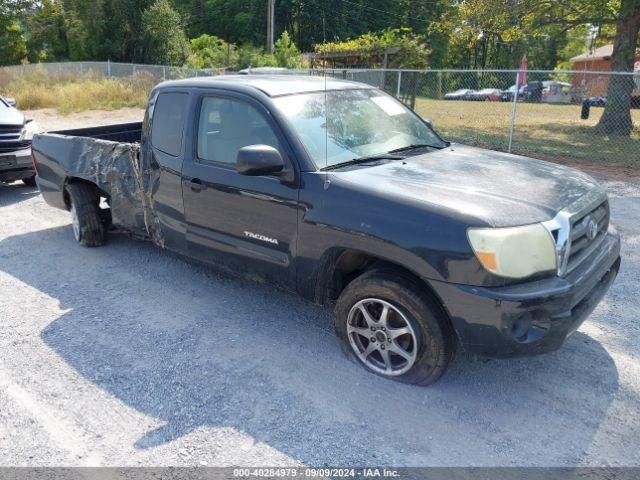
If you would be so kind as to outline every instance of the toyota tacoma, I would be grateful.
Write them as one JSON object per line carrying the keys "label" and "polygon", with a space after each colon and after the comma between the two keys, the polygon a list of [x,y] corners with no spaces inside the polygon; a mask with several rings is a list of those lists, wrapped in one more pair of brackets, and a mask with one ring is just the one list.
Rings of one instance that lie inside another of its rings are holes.
{"label": "toyota tacoma", "polygon": [[581,325],[609,288],[620,267],[620,239],[610,222],[609,202],[604,191],[590,176],[569,168],[529,158],[450,143],[440,138],[424,120],[391,96],[369,85],[327,78],[288,76],[226,76],[163,82],[152,90],[143,122],[35,135],[33,146],[38,185],[47,204],[70,211],[74,238],[84,246],[102,246],[107,230],[117,230],[234,273],[260,278],[321,304],[335,303],[334,326],[346,354],[369,370],[386,378],[413,384],[430,385],[444,373],[458,347],[483,357],[509,357],[553,351]]}

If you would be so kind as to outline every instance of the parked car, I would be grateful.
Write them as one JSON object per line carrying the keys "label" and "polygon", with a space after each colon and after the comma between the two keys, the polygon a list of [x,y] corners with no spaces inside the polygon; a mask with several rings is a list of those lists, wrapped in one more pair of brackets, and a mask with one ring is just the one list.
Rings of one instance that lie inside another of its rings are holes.
{"label": "parked car", "polygon": [[470,100],[472,96],[476,91],[471,89],[460,89],[453,92],[450,92],[444,95],[444,100]]}
{"label": "parked car", "polygon": [[502,92],[501,90],[493,88],[487,88],[475,92],[469,95],[470,100],[481,101],[500,101]]}
{"label": "parked car", "polygon": [[0,182],[11,182],[19,180],[30,186],[35,186],[35,173],[31,159],[31,143],[33,134],[39,130],[36,122],[26,118],[20,111],[16,109],[14,100],[0,97]]}
{"label": "parked car", "polygon": [[544,83],[541,81],[530,81],[524,86],[523,91],[523,95],[524,101],[532,103],[540,103],[542,100],[542,95],[544,87]]}
{"label": "parked car", "polygon": [[[228,76],[163,82],[152,90],[143,123],[35,135],[33,146],[38,185],[47,204],[70,211],[74,237],[82,246],[102,246],[110,223],[135,237],[144,237],[162,247],[252,278],[261,278],[322,305],[336,302],[333,323],[345,352],[367,369],[391,380],[426,385],[435,382],[445,371],[458,347],[481,356],[500,357],[542,353],[556,349],[585,320],[613,282],[620,264],[620,238],[609,224],[609,204],[604,190],[588,175],[557,164],[443,141],[422,119],[393,97],[367,84],[304,76]],[[269,318],[261,318],[257,328],[269,328]]]}
{"label": "parked car", "polygon": [[606,97],[600,96],[598,97],[592,97],[588,99],[589,105],[593,107],[605,107],[606,105],[606,101],[607,101]]}
{"label": "parked car", "polygon": [[517,87],[513,85],[507,89],[502,91],[501,96],[501,100],[504,101],[511,101],[511,103],[514,99],[514,93],[517,88],[518,94],[518,99],[522,98],[524,94],[524,85]]}

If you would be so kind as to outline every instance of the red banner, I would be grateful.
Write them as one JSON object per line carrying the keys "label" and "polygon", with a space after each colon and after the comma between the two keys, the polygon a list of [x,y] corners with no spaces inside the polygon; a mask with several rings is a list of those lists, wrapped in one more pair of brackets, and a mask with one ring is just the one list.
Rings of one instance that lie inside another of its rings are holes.
{"label": "red banner", "polygon": [[528,62],[526,56],[527,55],[524,55],[521,60],[520,64],[519,73],[519,85],[523,86],[527,84],[527,72]]}

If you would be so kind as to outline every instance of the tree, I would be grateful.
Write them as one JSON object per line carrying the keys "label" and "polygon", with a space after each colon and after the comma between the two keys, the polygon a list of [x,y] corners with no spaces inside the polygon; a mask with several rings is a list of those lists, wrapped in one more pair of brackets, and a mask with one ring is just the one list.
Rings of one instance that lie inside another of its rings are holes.
{"label": "tree", "polygon": [[0,65],[10,65],[20,63],[27,55],[25,36],[20,25],[20,19],[24,16],[25,12],[32,8],[33,0],[13,0],[9,1],[3,0],[0,3]]}
{"label": "tree", "polygon": [[189,45],[183,27],[181,17],[171,6],[168,0],[155,0],[152,6],[145,11],[142,16],[142,31],[141,40],[143,61],[149,63],[180,65],[184,64],[189,52]]}
{"label": "tree", "polygon": [[218,37],[206,34],[204,34],[196,38],[191,40],[190,45],[191,53],[188,58],[187,65],[192,68],[220,68],[235,65],[239,57],[236,46],[228,43]]}
{"label": "tree", "polygon": [[17,64],[27,56],[27,50],[24,36],[18,24],[0,22],[0,65],[10,65]]}
{"label": "tree", "polygon": [[292,41],[287,31],[285,30],[280,37],[274,44],[273,55],[275,58],[278,67],[295,68],[300,68],[302,65],[302,58],[296,46]]}
{"label": "tree", "polygon": [[[96,44],[96,52],[94,58],[104,60],[109,59],[124,62],[144,62],[144,49],[141,38],[142,34],[142,13],[148,11],[152,4],[152,0],[102,0],[102,9],[96,9],[95,15],[102,19],[97,27]],[[86,19],[84,24],[89,25]],[[96,6],[100,5],[99,1]]]}
{"label": "tree", "polygon": [[67,39],[67,28],[62,3],[50,0],[43,0],[39,6],[31,15],[29,25],[29,37],[27,44],[30,62],[45,61],[55,61],[64,60],[69,57],[69,51]]}
{"label": "tree", "polygon": [[[630,136],[633,126],[630,109],[631,105],[631,96],[634,89],[634,83],[632,75],[611,75],[607,92],[607,104],[597,126],[600,131],[607,134],[623,136]],[[640,28],[640,0],[621,0],[616,28],[616,32],[611,62],[612,71],[629,72],[633,71],[635,55],[638,44],[638,36]]]}
{"label": "tree", "polygon": [[239,57],[235,68],[238,70],[251,67],[255,68],[258,67],[273,67],[277,66],[277,61],[273,55],[265,51],[265,49],[261,47],[257,47],[249,44],[245,44],[239,48]]}

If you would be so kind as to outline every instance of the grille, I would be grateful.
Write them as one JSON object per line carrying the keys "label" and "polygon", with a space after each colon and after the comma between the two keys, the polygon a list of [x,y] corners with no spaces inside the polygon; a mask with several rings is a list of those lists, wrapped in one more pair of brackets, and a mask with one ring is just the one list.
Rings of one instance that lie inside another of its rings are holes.
{"label": "grille", "polygon": [[0,151],[1,153],[14,151],[27,148],[31,145],[30,141],[20,141],[21,132],[23,127],[19,125],[0,125]]}
{"label": "grille", "polygon": [[11,133],[20,133],[23,127],[24,126],[18,125],[0,125],[0,134]]}
{"label": "grille", "polygon": [[31,145],[31,141],[13,141],[9,142],[0,140],[0,152],[5,152],[3,153],[10,152],[25,149]]}
{"label": "grille", "polygon": [[608,229],[610,213],[608,201],[605,200],[589,211],[573,219],[570,225],[570,238],[566,271],[569,272],[574,269],[595,251],[605,238]]}

